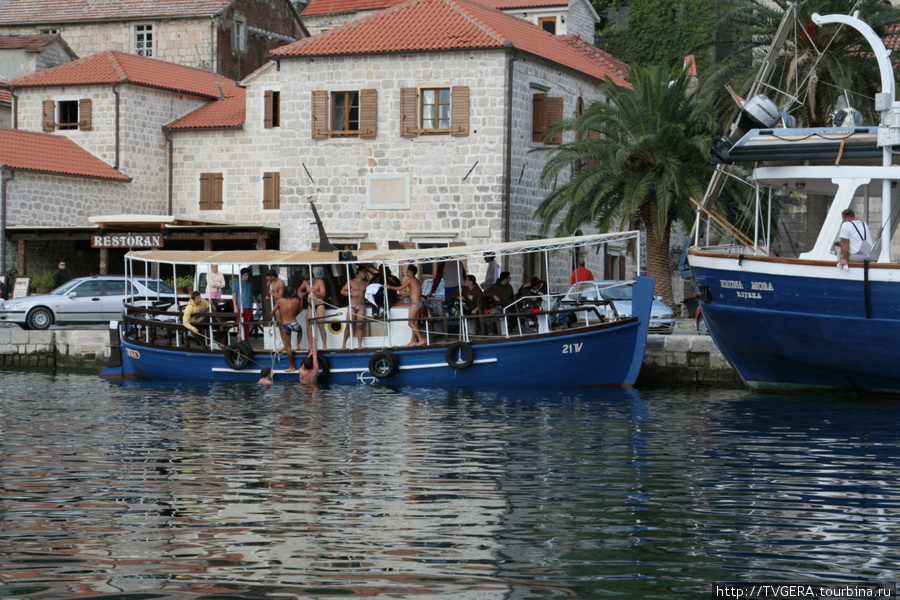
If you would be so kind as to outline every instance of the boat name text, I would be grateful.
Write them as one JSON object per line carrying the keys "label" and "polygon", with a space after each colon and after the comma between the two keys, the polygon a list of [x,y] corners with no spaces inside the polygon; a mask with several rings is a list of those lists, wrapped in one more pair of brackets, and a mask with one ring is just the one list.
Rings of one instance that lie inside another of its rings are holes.
{"label": "boat name text", "polygon": [[575,343],[571,344],[563,344],[563,354],[567,354],[576,353],[580,352],[583,346],[583,343]]}
{"label": "boat name text", "polygon": [[[765,281],[751,281],[750,286],[751,290],[758,291],[774,291],[774,288],[771,282]],[[745,289],[742,282],[738,280],[720,280],[720,284],[723,289],[730,289],[741,290]],[[759,297],[759,294],[742,295],[742,293],[738,293],[738,297]]]}

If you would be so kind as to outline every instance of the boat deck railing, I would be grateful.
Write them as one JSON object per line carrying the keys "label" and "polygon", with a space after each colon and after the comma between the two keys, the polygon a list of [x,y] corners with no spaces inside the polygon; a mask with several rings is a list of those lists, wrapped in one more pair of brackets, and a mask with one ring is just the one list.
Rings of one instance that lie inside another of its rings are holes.
{"label": "boat deck railing", "polygon": [[[602,301],[585,305],[546,310],[532,305],[536,297],[523,297],[507,306],[488,313],[462,314],[447,311],[435,316],[419,315],[417,322],[428,344],[456,341],[498,340],[547,333],[564,321],[568,327],[589,325],[608,320],[598,306],[609,304],[616,320],[618,316],[612,304]],[[191,349],[195,344],[203,350],[223,349],[239,339],[240,327],[247,326],[252,329],[274,325],[274,320],[255,320],[241,323],[238,313],[218,311],[193,313],[198,319],[193,323],[200,333],[192,334],[182,323],[182,311],[149,306],[145,307],[126,304],[123,314],[127,337],[147,344]],[[314,328],[321,323],[328,326],[338,323],[351,329],[349,337],[353,338],[360,321],[336,318],[332,315],[308,319],[309,326]],[[384,324],[387,329],[385,334],[366,336],[390,338],[391,323],[408,324],[408,317],[367,317],[363,319],[363,324]],[[451,308],[459,305],[453,302]]]}

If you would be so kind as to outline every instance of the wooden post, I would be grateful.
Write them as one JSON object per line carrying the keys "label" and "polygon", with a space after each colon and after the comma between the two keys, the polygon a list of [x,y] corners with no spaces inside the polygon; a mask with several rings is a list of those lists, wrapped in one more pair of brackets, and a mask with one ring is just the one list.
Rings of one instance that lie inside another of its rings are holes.
{"label": "wooden post", "polygon": [[100,255],[99,274],[104,275],[108,274],[108,260],[109,250],[105,247],[100,247]]}
{"label": "wooden post", "polygon": [[27,274],[26,263],[27,265],[26,258],[27,257],[26,250],[26,240],[19,240],[17,243],[17,268],[19,276],[24,276]]}

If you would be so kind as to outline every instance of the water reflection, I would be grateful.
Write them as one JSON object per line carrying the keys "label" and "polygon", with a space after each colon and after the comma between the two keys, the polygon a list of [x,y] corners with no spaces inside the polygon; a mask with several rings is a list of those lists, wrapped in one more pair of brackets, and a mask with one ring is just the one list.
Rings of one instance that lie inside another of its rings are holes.
{"label": "water reflection", "polygon": [[455,390],[323,387],[314,393],[287,385],[182,385],[127,382],[113,385],[90,377],[2,374],[0,408],[0,595],[41,599],[86,597],[253,598],[358,595],[391,598],[672,598],[709,591],[709,581],[811,579],[866,581],[895,578],[898,556],[891,539],[898,533],[898,435],[893,402],[757,396],[741,391],[516,390],[508,393]]}

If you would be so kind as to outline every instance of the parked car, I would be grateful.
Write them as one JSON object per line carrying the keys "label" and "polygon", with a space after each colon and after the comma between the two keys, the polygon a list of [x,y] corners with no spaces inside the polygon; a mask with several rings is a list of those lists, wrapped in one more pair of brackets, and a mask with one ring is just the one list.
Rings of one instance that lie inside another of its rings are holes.
{"label": "parked car", "polygon": [[710,335],[710,334],[700,307],[698,307],[695,315],[696,329],[698,334],[703,335]]}
{"label": "parked car", "polygon": [[[631,316],[631,304],[633,288],[633,282],[613,281],[595,281],[580,281],[569,289],[567,293],[560,301],[563,308],[596,304],[602,301],[608,301],[612,304],[612,308],[606,304],[598,304],[597,309],[601,315],[608,318],[613,316],[613,307],[618,316]],[[670,334],[674,331],[675,319],[674,312],[657,297],[652,303],[649,333]],[[579,312],[577,317],[583,320],[586,313],[589,319],[597,320],[597,315],[592,312]]]}
{"label": "parked car", "polygon": [[[126,277],[122,275],[100,275],[73,279],[47,294],[23,297],[0,302],[0,322],[15,323],[25,329],[48,329],[52,324],[98,322],[120,319],[126,294]],[[135,278],[131,280],[135,287],[132,293],[149,301],[166,295],[171,296],[175,291],[160,279]]]}

